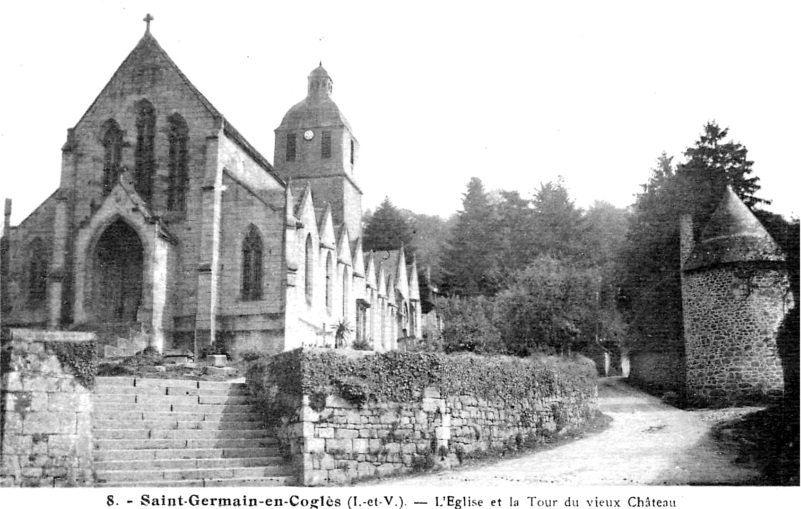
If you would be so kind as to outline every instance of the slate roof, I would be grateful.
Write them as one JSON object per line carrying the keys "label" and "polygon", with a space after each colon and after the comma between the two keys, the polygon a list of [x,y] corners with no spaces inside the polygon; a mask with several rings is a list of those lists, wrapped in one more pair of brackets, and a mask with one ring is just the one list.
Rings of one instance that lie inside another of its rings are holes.
{"label": "slate roof", "polygon": [[693,270],[723,264],[745,262],[780,262],[785,260],[784,254],[765,228],[728,185],[722,200],[706,225],[683,270]]}

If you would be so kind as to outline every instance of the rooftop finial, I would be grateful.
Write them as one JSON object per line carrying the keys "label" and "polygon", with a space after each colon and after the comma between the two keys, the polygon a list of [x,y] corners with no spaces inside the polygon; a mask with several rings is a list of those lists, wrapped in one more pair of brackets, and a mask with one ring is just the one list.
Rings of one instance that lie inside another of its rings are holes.
{"label": "rooftop finial", "polygon": [[154,17],[149,13],[148,12],[144,19],[142,20],[146,22],[146,33],[150,34],[150,24],[154,19]]}

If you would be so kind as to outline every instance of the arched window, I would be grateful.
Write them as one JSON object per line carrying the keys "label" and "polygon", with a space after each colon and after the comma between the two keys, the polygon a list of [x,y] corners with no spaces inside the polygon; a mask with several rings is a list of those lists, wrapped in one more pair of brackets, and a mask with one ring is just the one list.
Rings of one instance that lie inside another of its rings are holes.
{"label": "arched window", "polygon": [[31,242],[29,249],[29,280],[28,293],[29,301],[33,304],[40,304],[44,302],[46,297],[47,277],[47,255],[44,243],[42,239],[38,237]]}
{"label": "arched window", "polygon": [[261,237],[256,227],[251,225],[247,234],[242,244],[242,299],[248,301],[259,300],[262,296],[262,256],[263,250]]}
{"label": "arched window", "polygon": [[186,206],[186,199],[188,179],[188,127],[184,119],[177,113],[168,117],[169,129],[169,169],[168,210],[184,211]]}
{"label": "arched window", "polygon": [[328,314],[330,315],[332,311],[333,299],[334,279],[333,264],[333,257],[331,252],[329,251],[327,256],[326,267],[326,309]]}
{"label": "arched window", "polygon": [[146,100],[141,100],[136,105],[137,115],[136,123],[137,137],[135,152],[135,188],[142,198],[148,201],[152,198],[153,178],[155,167],[155,159],[154,150],[156,115],[152,104]]}
{"label": "arched window", "polygon": [[110,119],[104,124],[105,132],[103,137],[104,157],[103,184],[103,195],[106,196],[116,184],[119,178],[122,156],[123,134],[116,121]]}
{"label": "arched window", "polygon": [[312,305],[313,293],[313,272],[314,260],[313,245],[311,235],[310,233],[306,238],[305,253],[305,291],[306,301],[308,305]]}

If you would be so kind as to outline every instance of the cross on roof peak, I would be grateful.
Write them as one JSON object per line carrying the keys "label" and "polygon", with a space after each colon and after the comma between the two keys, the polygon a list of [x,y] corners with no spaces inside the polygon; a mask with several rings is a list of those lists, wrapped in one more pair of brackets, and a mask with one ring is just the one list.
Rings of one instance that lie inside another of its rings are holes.
{"label": "cross on roof peak", "polygon": [[149,13],[148,12],[144,19],[142,20],[146,22],[146,33],[150,33],[150,24],[154,19],[154,17]]}

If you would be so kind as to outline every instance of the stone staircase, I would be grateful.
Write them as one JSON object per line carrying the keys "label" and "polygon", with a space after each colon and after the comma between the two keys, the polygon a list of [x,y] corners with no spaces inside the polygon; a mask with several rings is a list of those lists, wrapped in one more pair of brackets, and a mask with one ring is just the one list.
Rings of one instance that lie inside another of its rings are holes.
{"label": "stone staircase", "polygon": [[94,468],[97,486],[152,486],[175,487],[218,486],[274,486],[295,484],[290,467],[279,454],[277,441],[263,426],[263,417],[250,402],[245,384],[237,383],[119,377],[97,377],[93,403]]}

